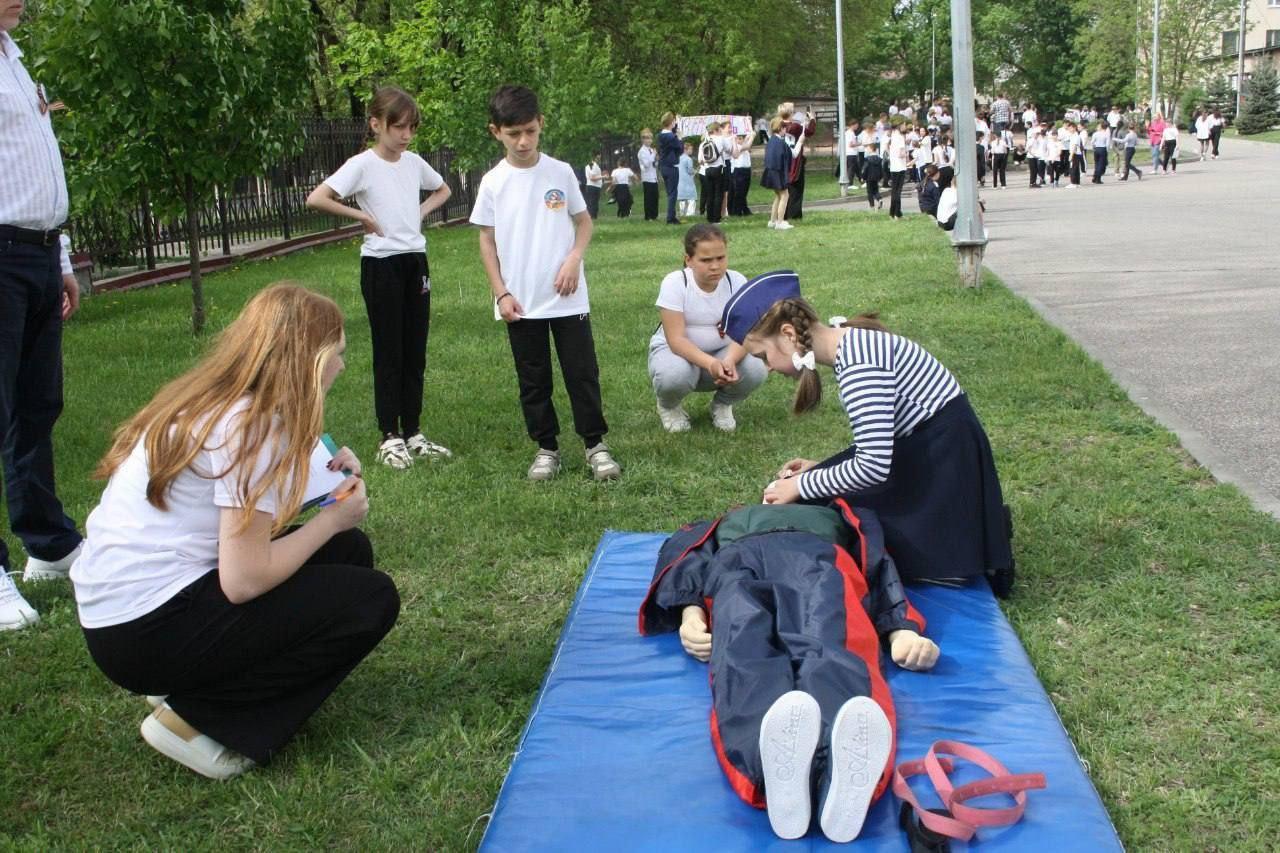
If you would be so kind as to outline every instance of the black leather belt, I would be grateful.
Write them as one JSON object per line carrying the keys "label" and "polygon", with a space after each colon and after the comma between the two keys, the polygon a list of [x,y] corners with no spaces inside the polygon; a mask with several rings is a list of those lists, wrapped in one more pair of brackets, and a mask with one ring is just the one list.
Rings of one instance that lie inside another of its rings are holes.
{"label": "black leather belt", "polygon": [[59,228],[46,231],[30,229],[7,225],[0,225],[0,240],[5,240],[47,247],[58,245],[61,232]]}

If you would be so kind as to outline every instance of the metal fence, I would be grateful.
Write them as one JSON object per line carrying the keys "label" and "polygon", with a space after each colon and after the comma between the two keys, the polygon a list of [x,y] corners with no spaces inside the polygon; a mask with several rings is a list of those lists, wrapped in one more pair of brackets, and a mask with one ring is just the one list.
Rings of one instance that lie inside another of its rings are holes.
{"label": "metal fence", "polygon": [[[229,186],[216,187],[215,196],[198,210],[199,246],[202,256],[230,255],[234,250],[265,241],[284,240],[353,224],[348,220],[317,212],[304,205],[307,195],[346,160],[367,146],[366,123],[357,119],[309,119],[303,122],[304,142],[303,151],[260,176],[239,178]],[[185,261],[188,257],[186,217],[156,218],[144,187],[136,200],[124,207],[94,209],[80,213],[67,226],[75,254],[90,256],[95,279],[152,268],[162,264]],[[446,179],[454,193],[446,205],[428,217],[427,224],[465,217],[472,207],[474,187],[483,173],[455,174],[452,168],[454,153],[444,148],[424,157]]]}
{"label": "metal fence", "polygon": [[[305,205],[306,195],[352,156],[367,147],[367,125],[360,119],[305,119],[303,151],[260,176],[239,178],[230,185],[216,188],[214,199],[202,205],[197,215],[200,253],[213,258],[266,241],[284,240],[352,225],[352,221],[314,211]],[[188,257],[186,217],[157,218],[144,188],[133,203],[84,211],[67,224],[74,254],[90,258],[95,279],[153,269],[159,265],[185,261]],[[447,148],[426,153],[425,160],[445,178],[453,193],[447,203],[428,217],[425,225],[467,218],[484,169],[460,173],[453,169],[454,153]],[[627,137],[602,138],[602,167],[609,169],[618,155],[625,153],[635,165],[635,142]]]}

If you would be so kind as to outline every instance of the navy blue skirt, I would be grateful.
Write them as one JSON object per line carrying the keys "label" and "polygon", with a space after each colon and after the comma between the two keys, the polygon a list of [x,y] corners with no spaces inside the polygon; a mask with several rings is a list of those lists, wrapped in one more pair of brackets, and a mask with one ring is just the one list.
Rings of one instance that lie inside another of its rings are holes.
{"label": "navy blue skirt", "polygon": [[[885,483],[842,496],[852,505],[872,508],[878,515],[884,528],[886,545],[904,581],[962,579],[986,575],[998,593],[1005,594],[1012,581],[1011,523],[1004,502],[988,437],[965,395],[961,393],[907,436],[895,439],[891,470]],[[826,468],[851,457],[852,448],[818,464]]]}
{"label": "navy blue skirt", "polygon": [[771,189],[778,190],[788,189],[790,183],[787,174],[781,170],[767,168],[762,172],[761,186]]}

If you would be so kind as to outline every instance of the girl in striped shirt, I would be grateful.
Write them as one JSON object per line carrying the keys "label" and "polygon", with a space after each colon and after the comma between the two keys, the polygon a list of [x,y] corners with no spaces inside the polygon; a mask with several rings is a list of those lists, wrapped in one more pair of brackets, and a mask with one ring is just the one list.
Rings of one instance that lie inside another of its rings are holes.
{"label": "girl in striped shirt", "polygon": [[888,545],[904,580],[943,580],[987,576],[998,593],[1007,593],[1013,577],[1009,522],[988,438],[952,372],[917,343],[888,331],[873,314],[822,324],[813,308],[800,295],[798,277],[788,270],[759,276],[743,285],[726,306],[722,322],[725,333],[773,370],[798,380],[794,412],[810,411],[820,403],[822,384],[815,368],[820,364],[833,368],[840,397],[853,433],[853,445],[821,462],[795,458],[786,463],[764,492],[764,503],[823,502],[839,497],[879,513]]}

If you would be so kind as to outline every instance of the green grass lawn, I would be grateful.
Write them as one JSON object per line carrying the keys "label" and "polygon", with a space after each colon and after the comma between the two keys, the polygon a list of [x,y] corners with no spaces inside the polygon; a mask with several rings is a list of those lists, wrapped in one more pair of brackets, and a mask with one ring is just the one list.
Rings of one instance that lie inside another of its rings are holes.
{"label": "green grass lawn", "polygon": [[1280,143],[1280,129],[1274,129],[1256,134],[1241,136],[1235,128],[1227,128],[1224,134],[1226,137],[1254,141]]}
{"label": "green grass lawn", "polygon": [[[137,735],[146,706],[105,680],[87,656],[69,587],[58,582],[24,587],[44,621],[33,629],[0,635],[0,848],[313,848],[465,850],[476,845],[588,559],[605,528],[659,531],[757,499],[772,470],[790,456],[821,457],[846,445],[849,430],[831,387],[819,412],[798,420],[787,414],[792,385],[776,376],[738,410],[739,432],[728,437],[711,429],[704,399],[693,403],[694,431],[673,437],[660,430],[644,365],[658,282],[681,261],[680,232],[657,223],[602,221],[587,258],[610,439],[626,474],[617,484],[591,484],[576,437],[565,436],[566,470],[550,485],[523,480],[534,446],[525,438],[506,336],[492,317],[473,230],[430,233],[434,302],[427,384],[426,431],[458,454],[452,462],[367,471],[373,509],[365,526],[404,600],[399,624],[272,765],[225,784],[209,783],[152,752]],[[1136,408],[1096,363],[992,278],[981,292],[960,289],[946,236],[922,216],[891,224],[883,215],[816,211],[792,232],[769,232],[761,219],[728,223],[732,266],[749,274],[784,266],[796,268],[821,316],[876,308],[890,327],[918,340],[955,371],[989,430],[1016,526],[1019,587],[1005,607],[1128,846],[1135,850],[1272,850],[1279,825],[1280,526],[1192,461],[1170,434]],[[203,349],[189,334],[189,290],[178,285],[90,299],[66,332],[66,409],[56,431],[60,490],[70,515],[83,523],[102,487],[88,478],[113,429]],[[357,284],[357,248],[346,243],[208,277],[211,326],[222,327],[254,292],[274,279],[297,279],[337,298],[348,315],[348,367],[329,399],[327,428],[370,462],[376,445],[367,326]]]}

